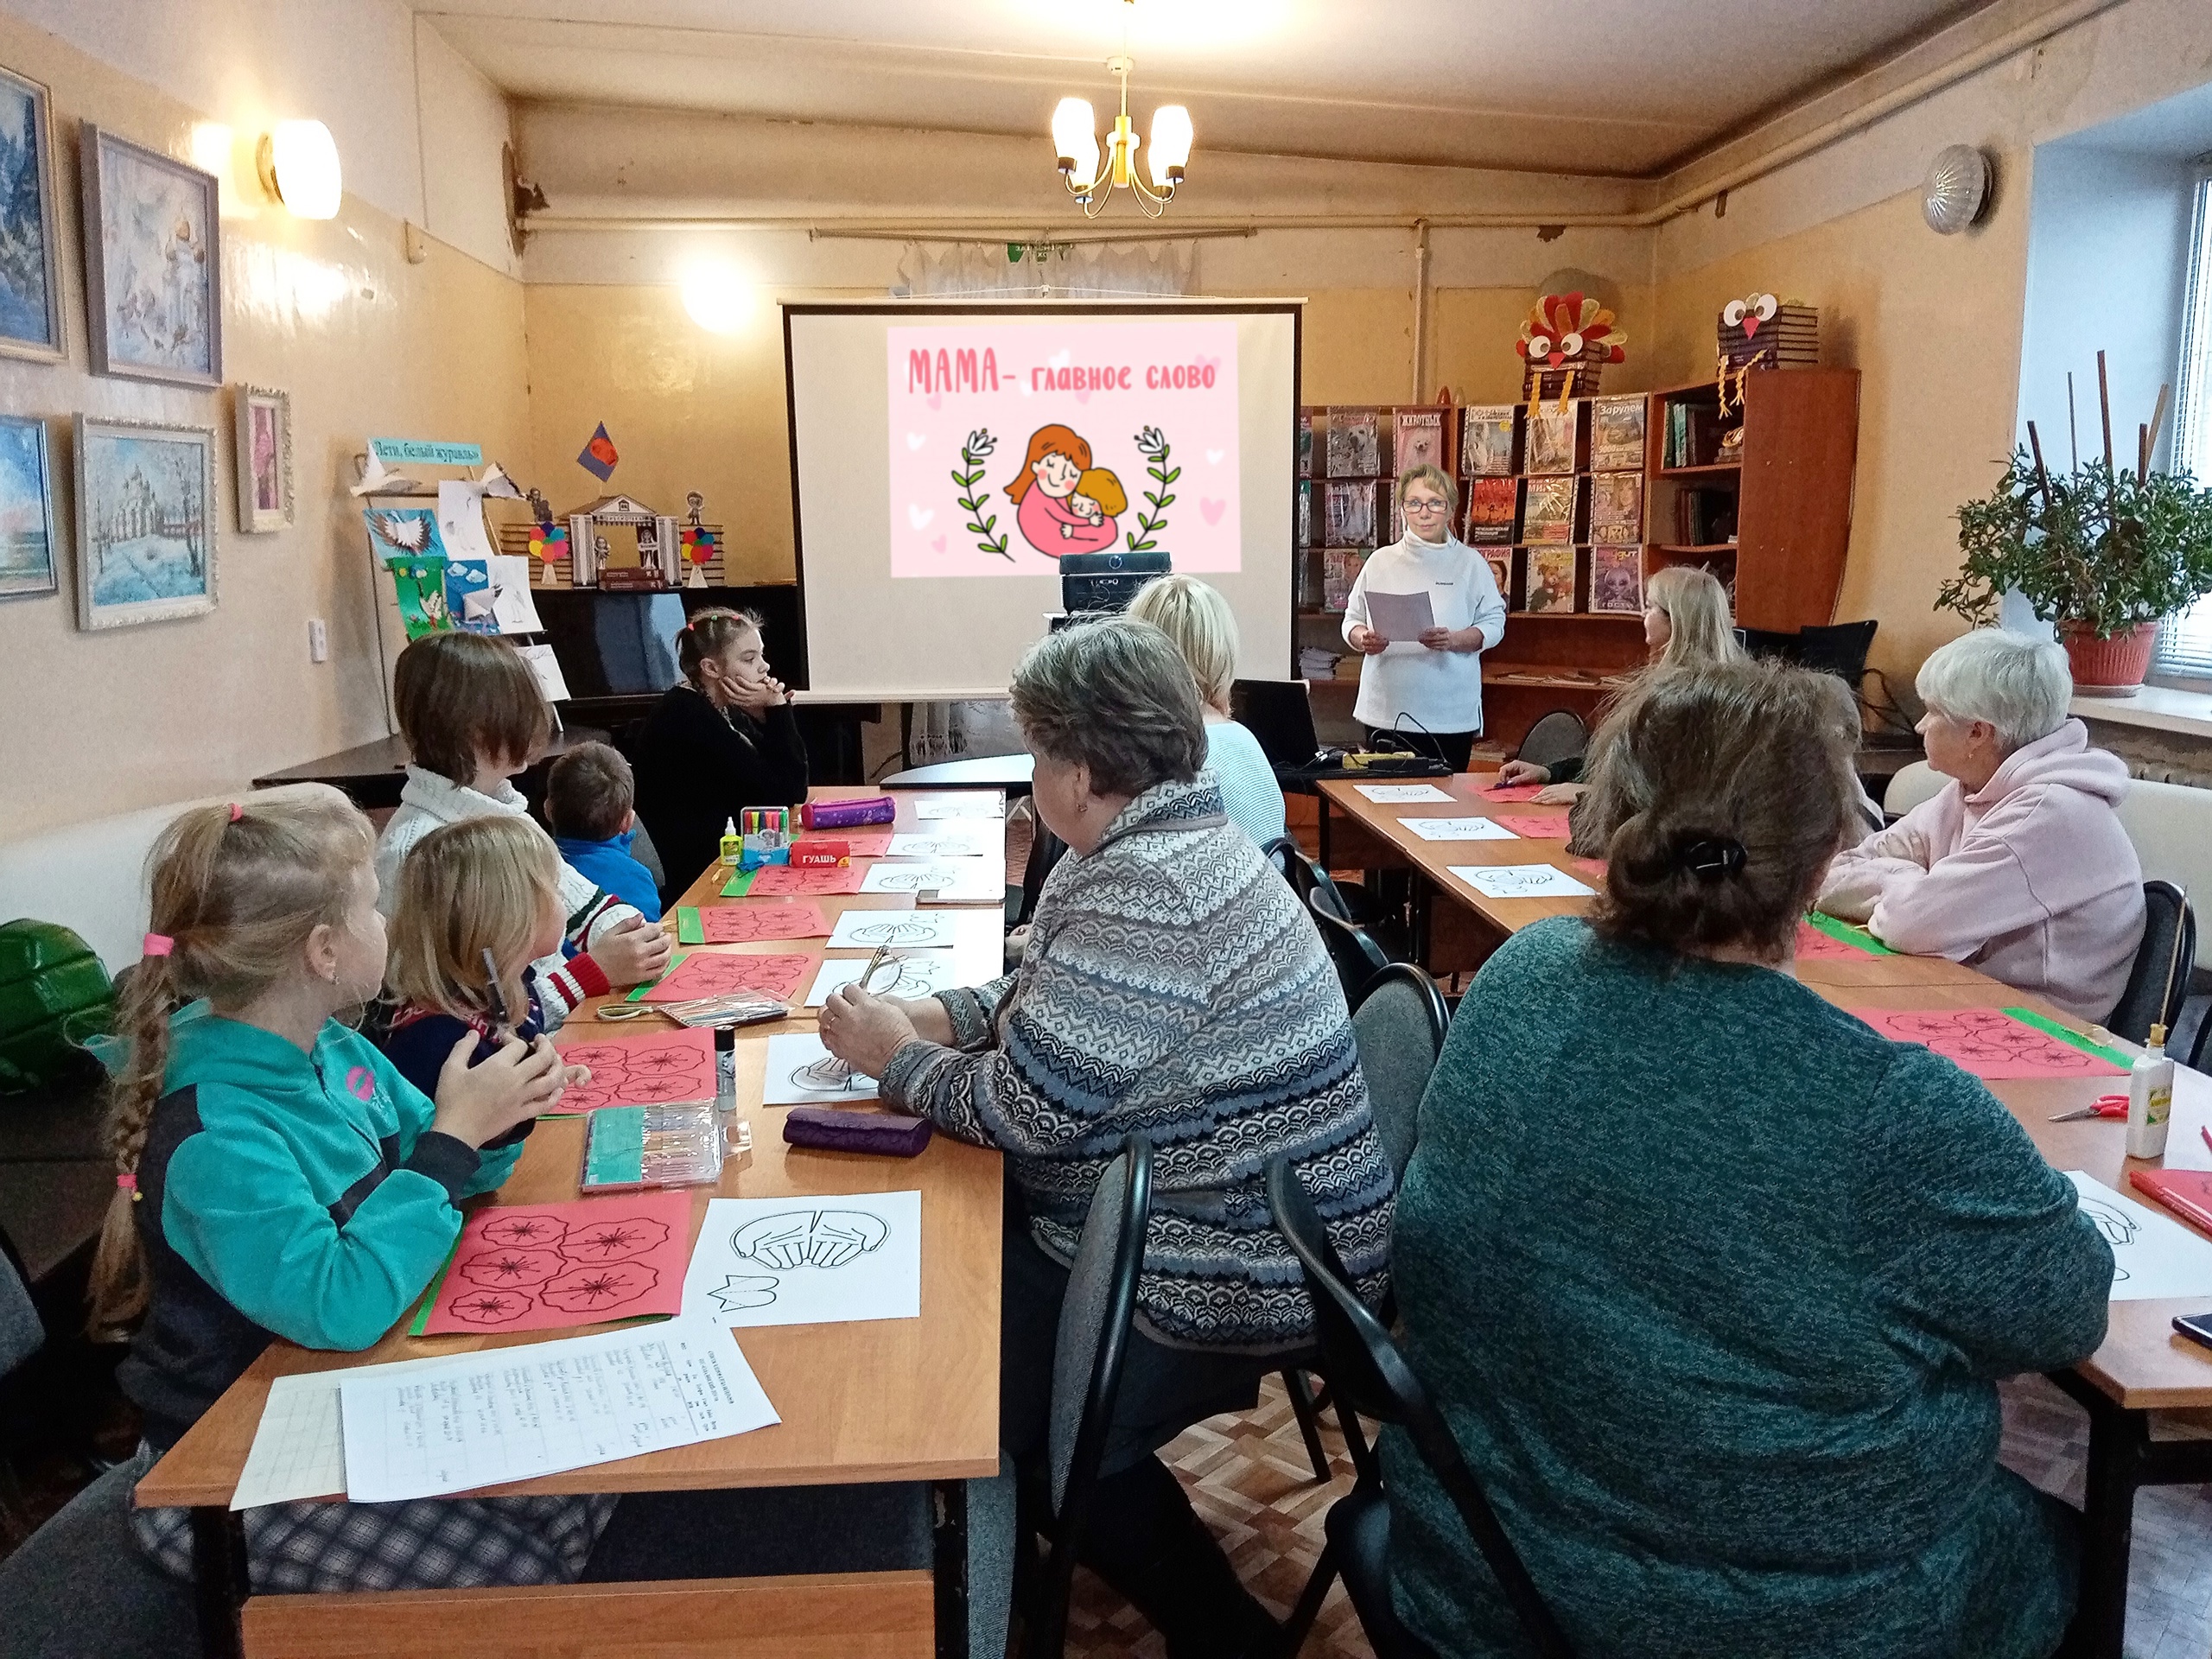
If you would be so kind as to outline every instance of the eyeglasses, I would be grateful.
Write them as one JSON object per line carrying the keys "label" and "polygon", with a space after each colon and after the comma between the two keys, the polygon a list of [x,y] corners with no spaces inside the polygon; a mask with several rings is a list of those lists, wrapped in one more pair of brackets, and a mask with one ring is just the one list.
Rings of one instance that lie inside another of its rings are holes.
{"label": "eyeglasses", "polygon": [[1402,504],[1406,512],[1424,514],[1446,512],[1448,509],[1446,503],[1440,499],[1409,498]]}

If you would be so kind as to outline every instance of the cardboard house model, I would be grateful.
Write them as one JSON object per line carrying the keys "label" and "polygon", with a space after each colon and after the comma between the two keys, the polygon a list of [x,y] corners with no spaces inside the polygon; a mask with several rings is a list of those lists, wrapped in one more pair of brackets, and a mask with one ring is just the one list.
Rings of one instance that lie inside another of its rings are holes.
{"label": "cardboard house model", "polygon": [[599,586],[602,569],[657,573],[658,583],[645,575],[617,579],[624,585],[677,587],[681,580],[677,520],[619,493],[602,497],[568,514],[572,554],[572,582],[578,587]]}

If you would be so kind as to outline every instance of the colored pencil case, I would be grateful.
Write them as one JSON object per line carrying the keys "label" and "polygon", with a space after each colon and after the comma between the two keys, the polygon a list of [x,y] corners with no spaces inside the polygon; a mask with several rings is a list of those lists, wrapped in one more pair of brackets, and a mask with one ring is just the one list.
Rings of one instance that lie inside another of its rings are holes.
{"label": "colored pencil case", "polygon": [[711,1104],[670,1106],[628,1106],[597,1108],[588,1115],[580,1190],[583,1194],[645,1188],[710,1184],[720,1180],[727,1148],[715,1108]]}
{"label": "colored pencil case", "polygon": [[853,1111],[821,1106],[802,1105],[791,1108],[785,1116],[783,1137],[788,1144],[804,1147],[911,1158],[925,1149],[933,1128],[930,1120]]}
{"label": "colored pencil case", "polygon": [[808,830],[848,828],[862,824],[892,823],[896,819],[896,804],[888,795],[872,798],[804,804],[799,810],[803,824]]}

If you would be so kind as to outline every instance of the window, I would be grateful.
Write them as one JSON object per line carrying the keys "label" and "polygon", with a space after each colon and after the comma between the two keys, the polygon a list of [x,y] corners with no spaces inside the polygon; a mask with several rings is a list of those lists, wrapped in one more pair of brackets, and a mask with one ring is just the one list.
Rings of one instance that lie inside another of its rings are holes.
{"label": "window", "polygon": [[[2172,464],[2191,472],[2200,486],[2212,486],[2212,171],[2206,171],[2196,179],[2190,272],[2186,292]],[[2153,667],[2155,673],[2212,679],[2212,595],[2177,616],[2168,618],[2160,625]]]}

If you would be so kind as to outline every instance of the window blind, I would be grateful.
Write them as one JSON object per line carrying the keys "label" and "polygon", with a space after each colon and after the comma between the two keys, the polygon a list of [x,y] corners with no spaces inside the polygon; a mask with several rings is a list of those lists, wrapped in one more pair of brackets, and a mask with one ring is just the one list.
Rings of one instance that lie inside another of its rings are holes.
{"label": "window blind", "polygon": [[[2212,486],[2212,172],[2196,180],[2190,264],[2186,294],[2171,465],[2191,473],[2201,486]],[[2212,678],[2212,596],[2160,623],[2152,671],[2163,674]]]}

